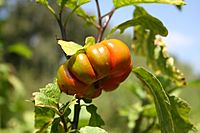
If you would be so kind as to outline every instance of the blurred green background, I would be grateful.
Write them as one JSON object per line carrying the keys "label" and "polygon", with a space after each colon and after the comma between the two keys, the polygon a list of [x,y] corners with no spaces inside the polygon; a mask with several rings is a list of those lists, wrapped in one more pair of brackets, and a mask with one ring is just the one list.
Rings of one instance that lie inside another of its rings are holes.
{"label": "blurred green background", "polygon": [[[56,39],[60,37],[59,27],[56,22],[47,9],[40,5],[30,1],[24,0],[0,0],[0,132],[11,133],[26,133],[33,132],[34,126],[34,113],[33,104],[31,100],[33,92],[38,91],[38,88],[43,87],[54,79],[58,67],[64,60],[63,54],[60,48],[58,47]],[[128,105],[132,105],[138,101],[137,97],[132,92],[134,89],[132,83],[133,76],[131,74],[128,79],[115,91],[111,93],[104,93],[98,98],[94,100],[95,103],[98,108],[98,112],[106,122],[104,128],[110,132],[119,133],[129,130],[127,117],[123,117],[119,110],[127,107]],[[200,125],[200,88],[194,87],[200,83],[198,82],[192,82],[189,87],[183,88],[175,93],[179,95],[189,103],[192,109],[190,115],[190,116],[194,124]],[[84,21],[76,16],[71,17],[69,29],[67,29],[67,35],[69,40],[72,40],[78,43],[83,44],[85,37],[95,35],[97,31],[93,28],[85,24]],[[199,81],[199,75],[194,74],[192,67],[190,64],[176,60],[176,65],[182,70],[186,77],[188,82],[193,81]],[[127,34],[120,35],[116,34],[115,36],[130,44],[131,40],[131,35]],[[144,64],[144,59],[137,57],[133,57],[135,64],[133,65]],[[81,117],[84,124],[84,110]]]}

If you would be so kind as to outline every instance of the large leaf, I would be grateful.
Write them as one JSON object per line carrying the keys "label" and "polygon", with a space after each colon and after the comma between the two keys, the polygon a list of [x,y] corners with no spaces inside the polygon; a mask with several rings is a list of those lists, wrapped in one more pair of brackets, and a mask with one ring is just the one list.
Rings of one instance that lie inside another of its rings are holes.
{"label": "large leaf", "polygon": [[113,0],[113,1],[115,8],[119,8],[125,6],[140,4],[147,3],[155,3],[168,4],[179,5],[183,5],[186,3],[182,0]]}
{"label": "large leaf", "polygon": [[53,121],[53,119],[56,111],[57,112],[58,112],[57,107],[57,105],[59,101],[61,92],[60,91],[55,81],[54,83],[47,84],[45,88],[41,88],[39,92],[37,92],[33,93],[34,97],[35,109],[35,126],[36,132],[46,132],[49,126]]}
{"label": "large leaf", "polygon": [[154,99],[156,109],[158,116],[159,121],[162,133],[175,133],[175,131],[172,116],[170,110],[171,112],[171,106],[170,101],[166,93],[158,79],[152,74],[143,68],[142,67],[138,67],[134,69],[133,70],[133,71],[137,76],[149,89]]}
{"label": "large leaf", "polygon": [[175,131],[175,133],[187,133],[191,130],[195,128],[194,127],[193,125],[189,120],[189,113],[191,109],[190,108],[188,104],[180,98],[174,96],[170,96],[169,98],[172,106],[172,111],[171,111],[174,123]]}
{"label": "large leaf", "polygon": [[61,40],[58,40],[58,43],[66,54],[66,55],[70,56],[75,54],[78,50],[82,49],[84,48],[80,45],[74,42],[70,41],[69,42]]}
{"label": "large leaf", "polygon": [[100,115],[98,113],[97,115],[96,109],[97,111],[97,107],[96,106],[92,104],[93,105],[90,105],[86,106],[87,111],[91,114],[90,121],[89,119],[89,124],[87,125],[95,127],[100,127],[105,124]]}
{"label": "large leaf", "polygon": [[[181,86],[185,85],[186,83],[184,76],[181,72],[174,64],[173,59],[169,54],[167,51],[166,45],[164,43],[161,38],[156,38],[155,30],[151,29],[147,30],[146,26],[140,25],[138,25],[134,27],[134,35],[133,44],[134,52],[137,56],[138,55],[146,57],[147,62],[148,66],[150,66],[155,71],[157,75],[161,76],[165,75],[166,76],[165,79],[168,78],[169,78],[169,80],[174,82],[176,86],[180,87]],[[135,12],[134,13],[134,18],[139,18],[147,13],[142,7],[138,7],[137,5]]]}
{"label": "large leaf", "polygon": [[94,127],[86,126],[87,127],[83,127],[78,131],[81,133],[109,133],[103,129],[102,129],[98,127]]}
{"label": "large leaf", "polygon": [[54,111],[50,109],[45,107],[35,106],[35,132],[38,133],[45,133],[50,130],[48,130],[48,129],[51,124],[52,124],[54,115],[55,115],[55,112]]}
{"label": "large leaf", "polygon": [[112,29],[111,34],[117,30],[118,29],[120,29],[120,32],[123,33],[125,29],[130,28],[128,27],[140,25],[141,26],[145,29],[151,30],[154,34],[158,34],[163,36],[167,36],[168,32],[166,28],[160,20],[152,16],[145,11],[142,7],[136,6],[135,14],[137,14],[137,16],[135,15],[133,19],[127,21],[117,26]]}

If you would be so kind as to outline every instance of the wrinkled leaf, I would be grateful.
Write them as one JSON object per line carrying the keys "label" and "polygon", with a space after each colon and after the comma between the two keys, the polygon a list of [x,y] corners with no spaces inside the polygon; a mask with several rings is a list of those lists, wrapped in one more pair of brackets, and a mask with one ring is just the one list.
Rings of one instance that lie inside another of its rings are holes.
{"label": "wrinkled leaf", "polygon": [[113,1],[115,8],[119,8],[125,6],[140,4],[147,3],[157,3],[166,4],[181,5],[185,5],[185,2],[182,0],[113,0]]}
{"label": "wrinkled leaf", "polygon": [[126,29],[132,26],[138,26],[138,25],[142,27],[147,30],[151,30],[155,35],[158,34],[163,36],[167,36],[168,35],[168,31],[167,29],[160,20],[152,16],[145,11],[142,7],[136,6],[136,9],[134,13],[135,14],[133,19],[127,21],[117,26],[112,29],[110,34],[114,33],[117,29],[120,29],[120,33],[123,33],[125,29]]}
{"label": "wrinkled leaf", "polygon": [[169,98],[172,106],[172,111],[171,111],[174,123],[175,131],[175,133],[187,133],[191,130],[195,128],[194,127],[193,125],[189,120],[189,113],[191,109],[190,108],[188,104],[180,98],[174,96],[170,96]]}
{"label": "wrinkled leaf", "polygon": [[55,112],[58,112],[57,107],[58,101],[59,103],[60,94],[61,94],[59,89],[55,81],[54,83],[47,84],[45,88],[41,88],[39,92],[37,92],[33,93],[34,97],[35,109],[35,125],[36,131],[40,132],[47,131],[48,128],[51,123],[52,123]]}
{"label": "wrinkled leaf", "polygon": [[89,124],[87,125],[95,127],[100,127],[105,124],[100,115],[98,114],[97,114],[96,110],[97,112],[97,107],[96,106],[92,104],[93,105],[86,106],[87,111],[91,114],[90,121],[89,119]]}
{"label": "wrinkled leaf", "polygon": [[172,81],[168,76],[159,74],[160,75],[156,75],[156,76],[161,83],[163,87],[166,91],[171,92],[174,90],[174,86],[176,86],[174,82],[172,82]]}
{"label": "wrinkled leaf", "polygon": [[58,40],[58,44],[60,45],[62,49],[66,54],[66,55],[71,56],[69,55],[73,55],[79,50],[84,48],[80,45],[74,42],[70,41],[69,42],[61,40]]}
{"label": "wrinkled leaf", "polygon": [[13,53],[14,53],[23,57],[29,59],[32,57],[32,52],[29,47],[25,44],[21,43],[17,43],[15,44],[14,44],[8,47],[8,52]]}
{"label": "wrinkled leaf", "polygon": [[166,93],[158,79],[152,74],[145,69],[141,67],[136,67],[138,68],[133,69],[133,71],[142,82],[148,87],[150,91],[152,96],[153,96],[157,113],[161,129],[162,133],[175,133],[172,116],[170,110],[171,112],[171,107],[169,97],[168,99],[167,93]]}
{"label": "wrinkled leaf", "polygon": [[35,109],[35,132],[38,133],[46,133],[48,131],[48,127],[50,126],[53,121],[53,116],[54,118],[55,113],[54,111],[49,109],[50,108],[36,106]]}
{"label": "wrinkled leaf", "polygon": [[86,126],[87,127],[83,127],[78,131],[81,133],[109,133],[103,129],[102,129],[98,127],[94,127]]}
{"label": "wrinkled leaf", "polygon": [[[133,44],[132,46],[136,55],[138,55],[146,57],[147,65],[154,70],[158,76],[164,76],[162,75],[168,76],[164,78],[167,79],[167,78],[174,82],[176,86],[180,87],[185,85],[186,83],[185,78],[183,74],[175,65],[173,59],[169,54],[167,51],[166,45],[165,44],[161,38],[159,37],[156,38],[156,35],[154,31],[150,29],[150,30],[147,31],[146,27],[142,25],[138,25],[134,27],[134,35]],[[146,14],[146,12],[142,7],[138,7],[137,5],[135,12],[134,13],[134,17],[137,18],[142,17],[140,16]]]}
{"label": "wrinkled leaf", "polygon": [[50,83],[43,88],[39,89],[41,91],[33,93],[34,97],[35,106],[36,105],[45,105],[56,106],[56,105],[59,101],[60,95],[61,93],[59,88],[58,87],[56,82],[52,83]]}

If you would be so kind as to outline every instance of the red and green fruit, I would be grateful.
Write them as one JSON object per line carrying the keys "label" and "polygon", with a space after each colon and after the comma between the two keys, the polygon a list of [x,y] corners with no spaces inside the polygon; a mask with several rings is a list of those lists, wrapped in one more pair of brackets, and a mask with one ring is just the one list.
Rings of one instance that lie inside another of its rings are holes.
{"label": "red and green fruit", "polygon": [[126,44],[119,40],[115,39],[109,39],[88,47],[83,51],[79,51],[63,64],[59,68],[57,74],[57,81],[60,89],[64,92],[69,95],[75,95],[79,98],[89,98],[91,99],[97,97],[101,94],[102,90],[107,91],[111,91],[117,88],[121,82],[123,82],[128,76],[131,71],[132,67],[132,63],[131,56],[129,49]]}

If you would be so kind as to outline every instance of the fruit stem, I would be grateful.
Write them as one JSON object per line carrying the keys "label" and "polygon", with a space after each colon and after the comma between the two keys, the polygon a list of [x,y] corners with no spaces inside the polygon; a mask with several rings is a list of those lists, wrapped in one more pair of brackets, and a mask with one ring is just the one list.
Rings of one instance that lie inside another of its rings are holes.
{"label": "fruit stem", "polygon": [[[77,99],[77,104],[74,105],[74,116],[72,124],[72,129],[73,129],[77,130],[78,128],[79,117],[81,108],[80,103],[80,99]],[[76,131],[73,132],[76,133]]]}

